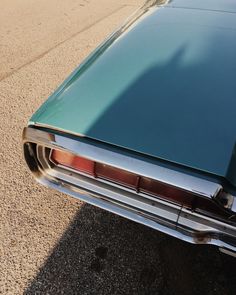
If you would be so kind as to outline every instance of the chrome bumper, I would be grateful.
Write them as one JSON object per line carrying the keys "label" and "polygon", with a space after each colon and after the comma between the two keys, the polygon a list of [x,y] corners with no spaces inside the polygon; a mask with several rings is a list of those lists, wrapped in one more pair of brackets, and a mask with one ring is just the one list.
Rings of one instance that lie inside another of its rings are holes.
{"label": "chrome bumper", "polygon": [[141,160],[122,155],[110,150],[103,151],[104,149],[50,132],[46,132],[33,128],[28,127],[24,129],[23,137],[24,151],[26,161],[38,182],[86,202],[122,216],[155,229],[159,231],[188,242],[196,244],[209,244],[218,246],[225,252],[236,253],[236,228],[234,224],[228,221],[224,222],[189,210],[175,204],[141,193],[137,193],[123,187],[103,181],[99,181],[95,179],[69,171],[52,167],[47,159],[46,148],[56,148],[72,152],[81,156],[108,164],[116,167],[121,168],[150,177],[167,182],[173,182],[177,185],[202,194],[207,198],[214,198],[222,187],[220,184],[209,181],[151,164]]}

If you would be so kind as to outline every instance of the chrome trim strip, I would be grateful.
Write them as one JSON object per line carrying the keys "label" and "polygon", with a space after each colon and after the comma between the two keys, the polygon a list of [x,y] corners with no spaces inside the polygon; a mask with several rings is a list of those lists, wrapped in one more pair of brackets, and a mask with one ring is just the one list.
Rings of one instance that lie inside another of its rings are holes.
{"label": "chrome trim strip", "polygon": [[223,248],[219,248],[220,252],[225,253],[223,254],[229,255],[235,258],[236,258],[236,252],[228,250],[228,249]]}
{"label": "chrome trim strip", "polygon": [[[54,189],[71,196],[79,199],[85,202],[98,207],[106,210],[128,219],[142,224],[174,237],[193,244],[204,244],[215,245],[223,249],[227,249],[231,251],[236,253],[236,242],[234,246],[227,244],[229,243],[224,242],[218,231],[209,227],[205,230],[205,234],[202,234],[200,227],[197,232],[191,231],[189,227],[185,228],[177,225],[177,224],[168,222],[168,220],[163,220],[146,212],[136,210],[136,208],[129,207],[123,204],[118,201],[114,201],[110,200],[105,196],[100,195],[96,193],[85,190],[87,189],[71,186],[68,184],[58,183],[53,181],[49,181],[43,177],[36,180],[46,186]],[[211,235],[215,232],[215,238]]]}
{"label": "chrome trim strip", "polygon": [[[39,145],[37,151],[38,155],[29,150],[29,155],[26,155],[26,160],[37,181],[45,185],[89,203],[150,227],[185,241],[196,244],[209,244],[218,246],[223,251],[229,254],[233,252],[236,253],[236,227],[230,224],[196,213],[190,211],[179,206],[147,195],[125,190],[117,186],[85,176],[57,167],[55,170],[47,160],[47,156],[45,155],[46,147],[58,148],[82,155],[97,161],[98,158],[108,160],[103,149],[98,149],[93,146],[90,152],[91,145],[83,144],[71,139],[67,139],[63,140],[61,136],[30,128],[25,128],[23,136],[23,140],[24,144],[31,143],[35,143]],[[121,159],[122,163],[117,163],[117,167],[124,169],[122,165],[125,158],[127,160],[127,156],[120,155],[121,158],[115,153],[109,151],[109,155],[116,155],[115,159],[109,160],[116,163],[116,159]],[[141,163],[146,164],[142,161],[133,159],[128,162],[132,164],[137,162],[139,170]],[[150,171],[145,171],[145,175],[153,175],[153,167]],[[36,166],[32,166],[30,162],[37,160]],[[149,166],[147,162],[145,168]],[[85,146],[90,149],[86,150]],[[102,152],[102,157],[99,153]],[[137,173],[137,171],[131,170]],[[38,161],[39,157],[40,163]]]}
{"label": "chrome trim strip", "polygon": [[198,232],[207,233],[211,227],[211,233],[219,233],[227,235],[235,236],[236,238],[236,227],[234,226],[212,218],[213,217],[204,216],[198,213],[194,212],[192,212],[184,208],[182,208],[180,213],[179,216],[178,222],[178,226],[187,227],[191,227],[194,231]]}
{"label": "chrome trim strip", "polygon": [[43,170],[47,175],[54,179],[58,179],[75,186],[85,189],[86,191],[93,192],[99,195],[103,195],[110,199],[114,202],[118,201],[129,206],[137,208],[137,210],[149,212],[149,213],[154,215],[159,216],[164,219],[168,219],[175,224],[177,221],[180,210],[181,209],[179,205],[168,203],[161,200],[157,202],[157,198],[139,193],[139,195],[128,189],[124,190],[124,189],[118,186],[105,181],[99,180],[85,176],[79,174],[74,172],[61,169],[57,167],[51,168],[49,163],[44,155],[43,147],[39,146],[37,154],[42,166]]}
{"label": "chrome trim strip", "polygon": [[42,176],[36,179],[38,182],[50,188],[52,188],[66,194],[79,199],[85,202],[103,209],[123,217],[147,226],[148,226],[161,232],[172,236],[184,240],[184,234],[178,232],[174,223],[172,224],[167,221],[162,220],[157,217],[147,213],[148,212],[139,211],[134,208],[126,206],[118,201],[110,200],[106,197],[93,192],[87,191],[83,188],[71,186],[69,184],[58,182],[54,180],[50,180]]}
{"label": "chrome trim strip", "polygon": [[233,198],[232,204],[231,208],[230,208],[232,212],[236,213],[236,196],[232,196]]}
{"label": "chrome trim strip", "polygon": [[[182,208],[178,205],[166,202],[162,200],[141,193],[137,194],[128,189],[125,190],[118,187],[113,184],[111,189],[111,183],[104,181],[102,181],[77,174],[65,171],[65,169],[51,168],[49,163],[43,153],[43,147],[39,145],[38,152],[38,157],[41,161],[44,171],[54,179],[60,179],[71,185],[78,186],[86,190],[86,191],[95,193],[99,195],[104,195],[112,202],[117,202],[117,200],[124,205],[131,207],[135,207],[135,210],[145,211],[152,215],[157,216],[156,219],[168,221],[170,226],[176,228],[187,227],[192,229],[197,232],[205,233],[208,235],[204,239],[209,239],[209,236],[221,234],[230,235],[234,236],[236,233],[236,227],[229,225],[225,226],[223,222],[204,216],[204,218],[200,214],[192,212],[186,209]],[[202,236],[197,239],[193,237],[196,240],[202,239]],[[223,247],[224,243],[219,246]],[[44,156],[44,160],[41,158]]]}
{"label": "chrome trim strip", "polygon": [[199,178],[163,167],[134,158],[129,157],[109,150],[105,150],[101,148],[64,137],[60,135],[45,132],[29,127],[25,127],[23,136],[25,142],[34,142],[48,147],[52,147],[68,151],[86,158],[118,168],[126,170],[136,174],[150,178],[179,188],[205,197],[210,198],[215,197],[222,188],[220,184]]}

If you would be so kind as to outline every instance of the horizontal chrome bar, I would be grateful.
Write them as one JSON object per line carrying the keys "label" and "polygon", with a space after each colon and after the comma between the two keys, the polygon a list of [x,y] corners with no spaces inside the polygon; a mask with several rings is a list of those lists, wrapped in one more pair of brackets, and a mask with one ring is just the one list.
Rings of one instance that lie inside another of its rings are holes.
{"label": "horizontal chrome bar", "polygon": [[[111,161],[117,164],[116,167],[124,169],[123,164],[125,164],[125,160],[132,164],[137,165],[141,172],[141,164],[144,164],[145,169],[149,167],[149,163],[135,159],[130,160],[127,156],[117,154],[109,151],[109,156],[114,155],[116,160],[122,161],[118,163],[115,161],[107,158],[106,153],[103,149],[88,145],[66,137],[63,141],[63,136],[45,132],[31,128],[25,128],[23,138],[24,144],[33,143],[37,143],[37,153],[29,150],[26,159],[31,170],[38,181],[43,184],[99,207],[148,226],[170,235],[191,243],[217,245],[225,252],[230,251],[236,252],[236,227],[232,225],[201,214],[192,212],[179,206],[151,196],[140,193],[136,193],[104,181],[99,181],[59,167],[52,167],[47,158],[46,152],[46,148],[57,148],[77,154],[98,161],[111,165]],[[158,179],[160,171],[157,166],[157,175],[152,174],[155,165],[150,164],[152,167],[144,171],[144,175]],[[131,171],[128,166],[125,166],[130,171],[137,173],[133,166]],[[212,186],[205,186],[209,189]],[[166,175],[160,179],[165,179]],[[35,161],[34,166],[31,162]],[[219,189],[217,185],[216,190]]]}
{"label": "horizontal chrome bar", "polygon": [[33,141],[50,148],[56,148],[68,151],[80,156],[118,168],[122,169],[171,185],[196,194],[209,198],[215,197],[222,188],[221,184],[216,183],[180,172],[146,162],[142,160],[134,158],[102,148],[96,146],[81,142],[59,135],[51,133],[47,133],[36,129],[28,127],[24,129],[24,141],[29,142]]}
{"label": "horizontal chrome bar", "polygon": [[145,211],[164,219],[168,220],[176,224],[181,207],[178,205],[168,203],[161,201],[157,202],[157,198],[150,196],[145,195],[141,193],[137,194],[127,188],[125,191],[118,186],[102,180],[98,180],[90,177],[81,175],[77,173],[56,167],[51,167],[46,155],[45,154],[45,148],[41,146],[38,146],[37,151],[37,156],[42,166],[43,170],[47,175],[54,179],[63,180],[63,182],[69,183],[72,185],[85,189],[86,191],[93,192],[99,195],[103,195],[110,199],[111,201],[115,202],[119,199],[119,202],[135,208],[141,211]]}

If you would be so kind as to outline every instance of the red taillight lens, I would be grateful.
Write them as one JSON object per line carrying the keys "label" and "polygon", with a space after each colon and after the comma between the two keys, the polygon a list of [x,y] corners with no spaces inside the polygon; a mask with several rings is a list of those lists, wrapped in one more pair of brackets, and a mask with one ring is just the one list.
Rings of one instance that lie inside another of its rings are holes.
{"label": "red taillight lens", "polygon": [[175,187],[169,185],[146,177],[140,176],[130,172],[117,168],[104,164],[95,162],[73,154],[66,152],[57,150],[53,150],[51,154],[51,160],[57,164],[74,169],[80,172],[94,176],[94,177],[114,182],[138,191],[146,193],[152,195],[163,197],[172,201],[184,204],[187,206],[191,206],[192,201],[195,196],[188,192],[183,191]]}
{"label": "red taillight lens", "polygon": [[121,169],[116,168],[106,165],[98,163],[96,163],[96,176],[99,178],[115,182],[120,184],[131,188],[136,189],[138,184],[138,176],[134,174]]}
{"label": "red taillight lens", "polygon": [[63,166],[65,166],[79,171],[90,175],[94,175],[94,170],[95,162],[72,154],[67,152],[57,150],[53,150],[51,156],[52,161]]}
{"label": "red taillight lens", "polygon": [[97,178],[102,179],[113,182],[137,191],[137,192],[141,192],[167,200],[182,205],[187,208],[191,208],[191,210],[199,209],[205,212],[210,212],[219,216],[225,213],[212,201],[198,196],[193,193],[189,192],[162,182],[135,174],[124,170],[100,163],[95,162],[79,156],[77,156],[67,152],[56,150],[52,150],[51,155],[51,159],[54,163],[59,164],[63,166],[68,167],[83,173]]}
{"label": "red taillight lens", "polygon": [[172,200],[173,202],[177,202],[183,204],[187,207],[191,207],[193,199],[195,196],[191,193],[182,190],[164,183],[144,177],[141,177],[140,181],[139,190],[142,192],[163,197],[166,199]]}

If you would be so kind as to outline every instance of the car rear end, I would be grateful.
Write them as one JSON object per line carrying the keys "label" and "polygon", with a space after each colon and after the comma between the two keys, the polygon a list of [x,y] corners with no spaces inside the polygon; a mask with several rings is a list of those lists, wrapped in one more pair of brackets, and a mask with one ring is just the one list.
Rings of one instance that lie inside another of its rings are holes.
{"label": "car rear end", "polygon": [[236,43],[236,5],[231,1],[194,1],[176,0],[174,1],[153,1],[153,5],[147,5],[109,38],[77,69],[35,113],[24,130],[23,137],[24,156],[29,167],[35,177],[40,183],[127,218],[146,225],[162,232],[191,243],[216,245],[225,253],[236,255],[236,135],[235,131],[236,121],[235,57]]}
{"label": "car rear end", "polygon": [[208,176],[181,169],[170,164],[164,163],[150,157],[144,157],[123,149],[120,149],[91,140],[84,140],[78,137],[51,130],[40,129],[33,127],[26,127],[23,135],[24,145],[24,153],[27,164],[37,180],[43,184],[84,201],[178,238],[195,244],[211,244],[216,245],[226,252],[236,252],[236,236],[235,199],[232,195],[225,193],[222,185],[217,180],[213,180]]}

